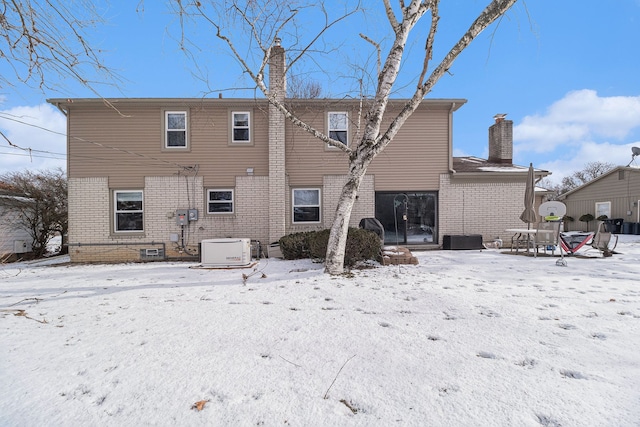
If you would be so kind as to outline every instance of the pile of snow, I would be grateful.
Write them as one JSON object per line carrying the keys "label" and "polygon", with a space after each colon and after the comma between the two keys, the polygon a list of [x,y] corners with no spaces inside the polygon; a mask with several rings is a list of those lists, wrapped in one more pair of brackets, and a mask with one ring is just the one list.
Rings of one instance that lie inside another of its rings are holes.
{"label": "pile of snow", "polygon": [[205,270],[192,263],[159,263],[112,265],[59,265],[65,258],[0,266],[0,425],[148,425],[385,426],[392,425],[449,426],[637,426],[640,419],[640,281],[640,236],[622,236],[615,256],[605,259],[595,250],[582,252],[591,258],[567,257],[567,267],[556,266],[555,258],[512,256],[502,250],[413,252],[420,264],[371,268],[340,277],[324,275],[322,265],[306,261],[263,260],[253,269]]}

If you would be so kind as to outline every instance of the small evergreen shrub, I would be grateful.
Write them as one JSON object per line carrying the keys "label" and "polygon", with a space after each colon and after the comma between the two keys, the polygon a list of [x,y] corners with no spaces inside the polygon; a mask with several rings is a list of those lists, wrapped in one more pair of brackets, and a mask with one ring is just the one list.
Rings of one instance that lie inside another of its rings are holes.
{"label": "small evergreen shrub", "polygon": [[297,233],[293,233],[282,237],[279,241],[280,249],[284,259],[291,260],[308,258],[310,257],[308,240],[310,235],[315,232],[299,232]]}
{"label": "small evergreen shrub", "polygon": [[589,222],[595,219],[593,215],[589,213],[583,215],[578,219],[582,222]]}

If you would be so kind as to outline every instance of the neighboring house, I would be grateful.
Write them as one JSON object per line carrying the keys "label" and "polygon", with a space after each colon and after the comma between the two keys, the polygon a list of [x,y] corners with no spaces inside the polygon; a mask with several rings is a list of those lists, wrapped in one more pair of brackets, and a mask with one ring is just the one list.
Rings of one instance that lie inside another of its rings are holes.
{"label": "neighboring house", "polygon": [[[264,99],[57,99],[48,100],[68,117],[69,251],[72,261],[121,261],[197,255],[200,241],[213,238],[251,238],[267,246],[288,233],[329,228],[348,169],[348,160],[341,150],[330,148],[290,122]],[[437,248],[445,234],[482,234],[487,240],[503,235],[504,229],[522,225],[518,217],[522,211],[527,168],[511,165],[512,122],[504,119],[492,126],[490,146],[502,150],[487,161],[452,157],[452,114],[467,101],[463,99],[425,99],[387,148],[368,168],[351,216],[351,226],[357,226],[362,218],[376,217],[383,223],[387,242]],[[288,99],[284,100],[302,120],[348,145],[358,140],[362,101],[342,99]],[[270,63],[270,85],[273,92],[286,93],[284,79],[284,49],[277,47]],[[390,100],[385,125],[404,106],[405,100]]]}
{"label": "neighboring house", "polygon": [[11,186],[7,184],[0,182],[0,262],[14,260],[32,251],[32,238],[27,230],[23,228],[19,221],[19,212],[11,207],[12,201],[21,199],[24,200],[24,195]]}
{"label": "neighboring house", "polygon": [[596,218],[604,214],[610,219],[620,219],[628,223],[640,223],[640,211],[638,207],[640,203],[640,167],[625,167],[619,166],[590,181],[560,196],[560,200],[567,206],[567,215],[572,217],[574,221],[569,223],[565,222],[565,229],[574,230],[586,230],[587,225],[592,232],[595,224],[589,224],[579,221],[579,218],[585,214],[591,214]]}

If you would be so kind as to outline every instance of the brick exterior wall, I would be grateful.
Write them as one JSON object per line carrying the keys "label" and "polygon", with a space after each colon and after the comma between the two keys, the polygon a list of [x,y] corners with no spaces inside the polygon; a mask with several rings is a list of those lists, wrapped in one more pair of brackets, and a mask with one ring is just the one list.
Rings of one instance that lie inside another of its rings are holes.
{"label": "brick exterior wall", "polygon": [[[206,213],[206,189],[202,177],[146,177],[144,192],[144,233],[129,236],[117,235],[111,232],[112,201],[107,178],[69,179],[69,230],[70,254],[72,262],[119,262],[140,260],[140,249],[164,249],[166,257],[182,257],[198,254],[198,243],[204,239],[230,237],[246,237],[266,243],[268,239],[268,176],[237,176],[234,191],[235,214],[231,215],[210,215]],[[176,222],[175,214],[176,209],[198,208],[199,217],[197,221],[192,221],[182,229]],[[171,242],[171,234],[178,234],[179,242]]]}
{"label": "brick exterior wall", "polygon": [[482,234],[484,243],[492,241],[497,237],[501,238],[506,246],[510,243],[511,235],[504,231],[509,228],[522,228],[527,226],[518,219],[524,208],[523,203],[525,183],[496,183],[471,181],[461,182],[452,181],[449,174],[440,174],[439,208],[439,243],[442,243],[443,235]]}
{"label": "brick exterior wall", "polygon": [[[328,175],[323,177],[323,228],[331,228],[335,216],[335,212],[340,196],[343,187],[347,180],[347,175]],[[375,217],[375,200],[374,177],[370,175],[366,175],[363,180],[358,193],[357,199],[354,204],[350,220],[350,227],[358,227],[360,220],[365,217]]]}
{"label": "brick exterior wall", "polygon": [[[269,103],[269,185],[268,192],[269,196],[268,203],[269,211],[268,215],[269,221],[269,242],[273,242],[285,235],[286,221],[286,206],[283,202],[286,198],[285,151],[285,116],[274,106]],[[283,103],[286,95],[285,50],[280,46],[278,41],[272,48],[269,66],[269,89],[274,98]]]}

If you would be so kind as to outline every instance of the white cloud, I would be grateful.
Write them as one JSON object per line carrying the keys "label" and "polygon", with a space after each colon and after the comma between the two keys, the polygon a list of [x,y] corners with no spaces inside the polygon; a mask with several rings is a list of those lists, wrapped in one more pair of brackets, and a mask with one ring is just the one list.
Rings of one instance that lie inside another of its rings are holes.
{"label": "white cloud", "polygon": [[514,151],[521,155],[523,152],[546,153],[552,152],[561,147],[582,145],[586,142],[601,139],[619,141],[629,136],[632,131],[640,126],[640,96],[636,97],[629,96],[599,97],[596,91],[586,89],[567,93],[565,97],[554,103],[549,107],[544,115],[537,115],[525,116],[521,122],[514,127]]}
{"label": "white cloud", "polygon": [[[583,170],[586,164],[592,162],[598,162],[609,163],[619,166],[625,166],[632,161],[632,155],[631,147],[636,146],[640,146],[640,141],[635,142],[622,145],[607,143],[586,142],[578,147],[566,158],[557,158],[550,161],[542,162],[536,166],[546,170],[552,171],[552,175],[548,178],[555,183],[560,183],[563,177],[571,175],[576,171]],[[640,166],[640,158],[636,157],[631,164],[631,166]]]}
{"label": "white cloud", "polygon": [[[585,89],[568,93],[561,99],[549,106],[544,114],[525,116],[519,124],[514,127],[514,157],[523,164],[533,160],[537,167],[551,171],[550,180],[558,184],[562,178],[582,169],[588,162],[603,162],[618,165],[627,165],[631,160],[631,147],[640,145],[638,133],[640,129],[640,96],[627,96],[599,97],[596,91]],[[638,158],[635,163],[640,163]]]}
{"label": "white cloud", "polygon": [[[66,118],[59,111],[49,104],[41,104],[34,106],[20,106],[0,111],[0,131],[9,141],[0,136],[0,172],[49,169],[57,167],[66,168]],[[21,148],[16,148],[12,144]]]}

